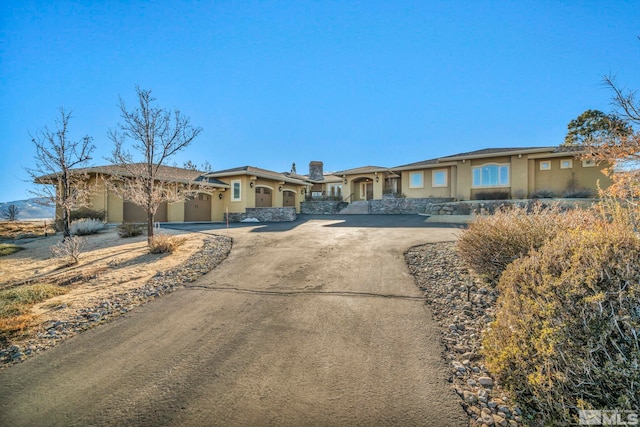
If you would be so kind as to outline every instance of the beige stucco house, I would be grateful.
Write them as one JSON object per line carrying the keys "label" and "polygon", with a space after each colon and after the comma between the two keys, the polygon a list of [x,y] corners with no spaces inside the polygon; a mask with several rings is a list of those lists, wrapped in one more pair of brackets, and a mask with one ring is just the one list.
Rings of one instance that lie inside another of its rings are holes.
{"label": "beige stucco house", "polygon": [[460,200],[469,200],[493,196],[499,193],[506,198],[530,198],[540,193],[552,194],[558,197],[569,196],[578,192],[597,194],[598,186],[605,188],[610,184],[610,178],[602,172],[606,165],[579,159],[579,155],[583,153],[579,147],[561,147],[506,148],[486,149],[437,158],[389,168],[370,166],[336,172],[334,174],[342,177],[350,201],[380,199],[386,194],[412,198],[450,198]]}
{"label": "beige stucco house", "polygon": [[[489,198],[531,198],[541,194],[547,196],[566,197],[579,193],[596,195],[598,187],[605,188],[610,185],[610,178],[602,172],[607,165],[579,159],[582,152],[580,147],[556,147],[492,148],[463,153],[393,167],[367,166],[324,174],[322,161],[310,161],[308,175],[276,172],[251,166],[246,166],[206,173],[174,167],[161,166],[159,178],[174,185],[198,185],[200,193],[185,202],[163,204],[154,218],[159,222],[223,221],[228,215],[239,219],[250,210],[255,215],[258,208],[284,208],[293,215],[300,212],[300,203],[306,200],[326,199],[350,202],[382,199],[388,197],[419,199],[432,198],[462,200]],[[112,165],[85,168],[78,171],[85,174],[92,189],[91,208],[105,211],[107,222],[145,222],[147,217],[142,209],[114,194],[106,184],[106,177],[127,177],[122,168]]]}
{"label": "beige stucco house", "polygon": [[[228,184],[229,190],[218,194],[219,198],[226,210],[230,213],[243,213],[248,209],[254,208],[293,207],[298,214],[300,210],[300,202],[304,200],[311,183],[291,176],[287,174],[272,171],[251,166],[244,166],[208,173],[201,176],[205,179],[215,179]],[[223,220],[225,211],[221,211],[214,220]]]}

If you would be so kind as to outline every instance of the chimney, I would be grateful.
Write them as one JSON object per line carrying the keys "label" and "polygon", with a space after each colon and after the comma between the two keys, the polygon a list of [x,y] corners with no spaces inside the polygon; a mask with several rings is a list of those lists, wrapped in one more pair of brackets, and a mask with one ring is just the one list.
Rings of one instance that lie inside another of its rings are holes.
{"label": "chimney", "polygon": [[321,181],[324,179],[323,174],[323,162],[321,161],[311,161],[309,164],[309,179],[317,181]]}

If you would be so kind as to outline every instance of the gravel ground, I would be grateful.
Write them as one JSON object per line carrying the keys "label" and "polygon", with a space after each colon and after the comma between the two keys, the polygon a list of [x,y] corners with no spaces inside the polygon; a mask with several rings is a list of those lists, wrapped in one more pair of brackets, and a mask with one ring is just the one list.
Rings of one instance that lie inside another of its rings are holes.
{"label": "gravel ground", "polygon": [[465,410],[470,418],[470,426],[522,426],[522,415],[519,409],[510,403],[506,394],[499,386],[483,364],[480,348],[481,332],[493,318],[497,296],[497,292],[493,288],[472,276],[468,269],[458,257],[453,242],[427,244],[415,247],[406,252],[405,258],[411,272],[426,298],[440,327],[442,339],[445,347],[444,357],[449,363],[451,380]]}
{"label": "gravel ground", "polygon": [[232,241],[229,237],[215,235],[205,240],[202,249],[182,264],[169,270],[158,273],[142,286],[104,300],[94,306],[78,308],[73,316],[61,317],[53,321],[47,322],[39,327],[30,338],[4,348],[0,348],[0,369],[22,361],[31,356],[54,346],[60,342],[83,331],[128,312],[135,307],[156,298],[171,292],[195,280],[210,271],[226,258],[231,249]]}

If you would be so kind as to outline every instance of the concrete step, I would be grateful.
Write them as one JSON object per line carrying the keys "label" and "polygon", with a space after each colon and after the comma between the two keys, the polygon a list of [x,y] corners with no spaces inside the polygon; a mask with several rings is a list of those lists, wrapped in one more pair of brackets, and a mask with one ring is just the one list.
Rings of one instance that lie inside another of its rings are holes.
{"label": "concrete step", "polygon": [[338,213],[342,214],[369,214],[369,203],[366,201],[354,201]]}

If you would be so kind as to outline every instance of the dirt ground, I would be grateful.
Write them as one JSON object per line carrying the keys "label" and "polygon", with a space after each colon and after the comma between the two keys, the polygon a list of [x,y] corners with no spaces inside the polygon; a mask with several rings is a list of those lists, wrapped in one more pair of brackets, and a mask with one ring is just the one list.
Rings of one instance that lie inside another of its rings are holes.
{"label": "dirt ground", "polygon": [[[144,305],[110,323],[92,329],[22,363],[0,372],[0,425],[410,425],[463,426],[469,423],[449,382],[438,327],[404,262],[404,251],[419,243],[456,240],[457,229],[426,226],[423,219],[396,217],[394,223],[372,224],[373,219],[333,220],[306,220],[286,225],[238,227],[228,231],[235,243],[229,257],[211,272],[186,287]],[[203,235],[217,231],[200,230]],[[93,262],[104,262],[99,256]]]}
{"label": "dirt ground", "polygon": [[68,292],[35,305],[32,310],[34,328],[54,318],[58,319],[75,315],[78,309],[92,307],[98,302],[140,286],[159,271],[165,271],[183,262],[196,251],[201,248],[205,235],[162,228],[161,233],[173,235],[180,234],[188,239],[174,254],[148,254],[146,235],[127,238],[119,237],[115,228],[111,227],[97,234],[83,237],[85,243],[77,265],[63,268],[63,262],[51,255],[50,247],[61,240],[61,234],[27,239],[14,240],[13,243],[25,249],[10,256],[0,257],[0,289],[23,283],[66,283],[65,288]]}

